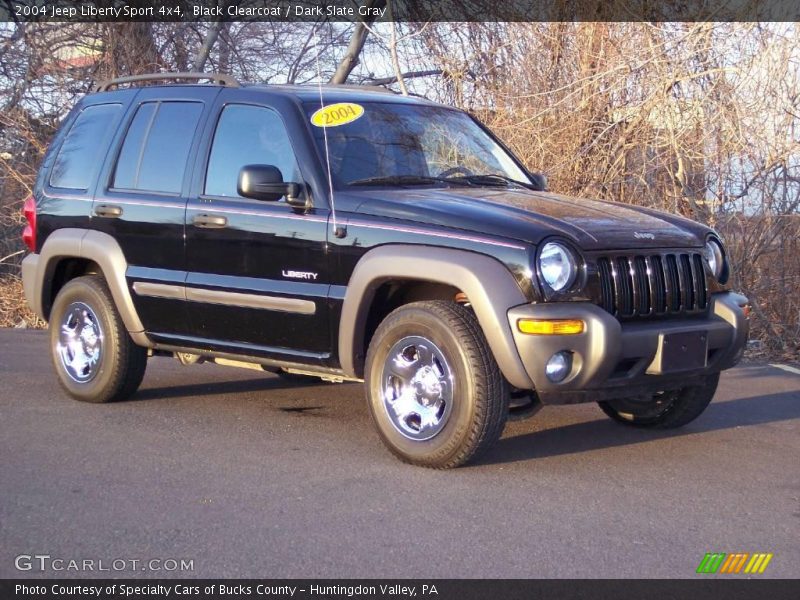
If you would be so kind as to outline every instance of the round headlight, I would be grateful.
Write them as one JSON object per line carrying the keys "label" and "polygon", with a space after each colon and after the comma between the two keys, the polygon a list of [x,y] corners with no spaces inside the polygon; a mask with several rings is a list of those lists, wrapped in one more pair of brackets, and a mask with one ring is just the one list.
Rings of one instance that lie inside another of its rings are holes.
{"label": "round headlight", "polygon": [[569,250],[559,243],[553,242],[549,242],[543,246],[539,256],[539,270],[547,286],[554,291],[560,291],[569,287],[574,282],[576,271],[576,266],[572,255]]}
{"label": "round headlight", "polygon": [[724,267],[724,255],[720,243],[714,239],[709,239],[706,243],[703,253],[706,260],[712,272],[717,279],[721,277]]}

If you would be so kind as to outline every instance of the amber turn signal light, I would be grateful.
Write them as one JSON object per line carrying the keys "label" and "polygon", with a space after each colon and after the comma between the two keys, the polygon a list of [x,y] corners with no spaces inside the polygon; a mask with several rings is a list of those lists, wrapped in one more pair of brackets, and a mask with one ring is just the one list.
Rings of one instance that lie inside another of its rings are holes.
{"label": "amber turn signal light", "polygon": [[533,335],[571,335],[583,333],[585,330],[585,325],[584,321],[577,319],[544,320],[538,319],[518,319],[517,326],[520,332]]}

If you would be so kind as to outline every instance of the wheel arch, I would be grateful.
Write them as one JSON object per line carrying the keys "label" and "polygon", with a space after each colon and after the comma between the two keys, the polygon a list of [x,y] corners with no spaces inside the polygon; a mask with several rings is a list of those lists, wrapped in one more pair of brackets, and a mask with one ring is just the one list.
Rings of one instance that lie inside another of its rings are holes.
{"label": "wheel arch", "polygon": [[379,288],[388,282],[398,280],[448,286],[465,294],[474,311],[497,363],[507,380],[513,385],[522,389],[530,389],[533,385],[525,370],[516,348],[507,317],[507,309],[528,302],[510,271],[499,261],[489,256],[468,251],[427,246],[392,244],[370,250],[360,259],[349,280],[340,318],[338,348],[342,370],[351,377],[362,377],[366,352],[365,334],[369,316]]}
{"label": "wheel arch", "polygon": [[135,309],[126,280],[127,262],[119,245],[110,235],[97,231],[72,228],[65,228],[54,232],[47,238],[39,254],[34,281],[34,289],[31,297],[33,310],[48,320],[53,301],[60,287],[76,276],[96,272],[102,275],[109,289],[126,329],[137,344],[147,346],[151,345],[144,332],[144,328]]}

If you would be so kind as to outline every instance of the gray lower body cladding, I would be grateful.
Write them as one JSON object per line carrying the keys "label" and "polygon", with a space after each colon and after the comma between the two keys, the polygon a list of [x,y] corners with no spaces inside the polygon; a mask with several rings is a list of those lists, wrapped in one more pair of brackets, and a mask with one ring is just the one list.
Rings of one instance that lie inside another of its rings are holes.
{"label": "gray lower body cladding", "polygon": [[93,230],[65,228],[52,233],[47,239],[40,253],[29,254],[23,261],[22,266],[23,286],[27,302],[33,311],[45,320],[49,319],[52,280],[55,266],[62,258],[80,258],[90,260],[98,265],[103,275],[127,330],[136,344],[148,347],[152,345],[144,332],[144,328],[134,307],[125,278],[127,263],[121,249],[115,239],[107,234]]}
{"label": "gray lower body cladding", "polygon": [[[545,404],[562,404],[596,401],[647,394],[702,383],[704,377],[735,365],[741,357],[747,340],[749,324],[742,307],[748,302],[745,297],[731,291],[713,295],[707,317],[643,322],[622,323],[599,307],[589,303],[557,303],[516,306],[508,311],[508,319],[520,357],[539,397]],[[521,333],[517,326],[518,319],[582,319],[586,325],[584,333],[572,335],[532,335]],[[545,373],[545,366],[552,355],[563,350],[571,354],[571,370],[566,378],[558,383],[550,382]],[[687,365],[665,358],[665,340],[687,340],[701,348],[685,348],[689,353],[694,352],[698,359]]]}
{"label": "gray lower body cladding", "polygon": [[22,275],[24,292],[27,304],[32,311],[39,316],[43,316],[42,300],[41,279],[38,275],[39,263],[39,254],[28,254],[22,262]]}
{"label": "gray lower body cladding", "polygon": [[[639,395],[702,383],[705,376],[733,366],[740,359],[747,340],[749,325],[743,309],[748,299],[738,294],[726,292],[712,294],[706,317],[622,323],[594,303],[580,302],[521,304],[526,300],[510,273],[498,262],[488,257],[451,250],[393,246],[374,250],[354,274],[346,298],[340,330],[340,356],[345,377],[359,378],[356,360],[362,350],[354,343],[363,338],[363,321],[374,286],[387,277],[418,277],[423,263],[431,280],[448,282],[467,293],[501,371],[511,384],[521,389],[535,389],[542,402],[556,404],[596,401]],[[51,267],[63,255],[93,260],[102,270],[129,333],[138,345],[153,347],[136,313],[125,280],[127,264],[116,242],[104,233],[66,228],[51,235],[40,254],[28,255],[21,266],[27,302],[36,313],[47,319]],[[578,335],[530,335],[519,332],[516,322],[520,319],[582,319],[586,330]],[[702,349],[691,364],[675,365],[664,350],[666,335],[695,349],[702,339]],[[563,351],[571,354],[571,370],[561,383],[550,382],[544,369],[552,354]]]}

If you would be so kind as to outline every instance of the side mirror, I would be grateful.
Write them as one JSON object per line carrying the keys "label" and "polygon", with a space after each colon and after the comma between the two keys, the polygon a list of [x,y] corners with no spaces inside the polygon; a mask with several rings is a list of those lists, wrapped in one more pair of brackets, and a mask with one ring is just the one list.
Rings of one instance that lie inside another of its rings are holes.
{"label": "side mirror", "polygon": [[529,176],[534,187],[539,191],[547,191],[547,179],[545,175],[541,173],[530,172]]}
{"label": "side mirror", "polygon": [[301,188],[300,184],[291,182],[284,182],[280,170],[272,165],[246,165],[240,170],[237,189],[239,194],[243,197],[266,201],[276,201],[285,196],[290,204],[305,203],[298,199]]}

